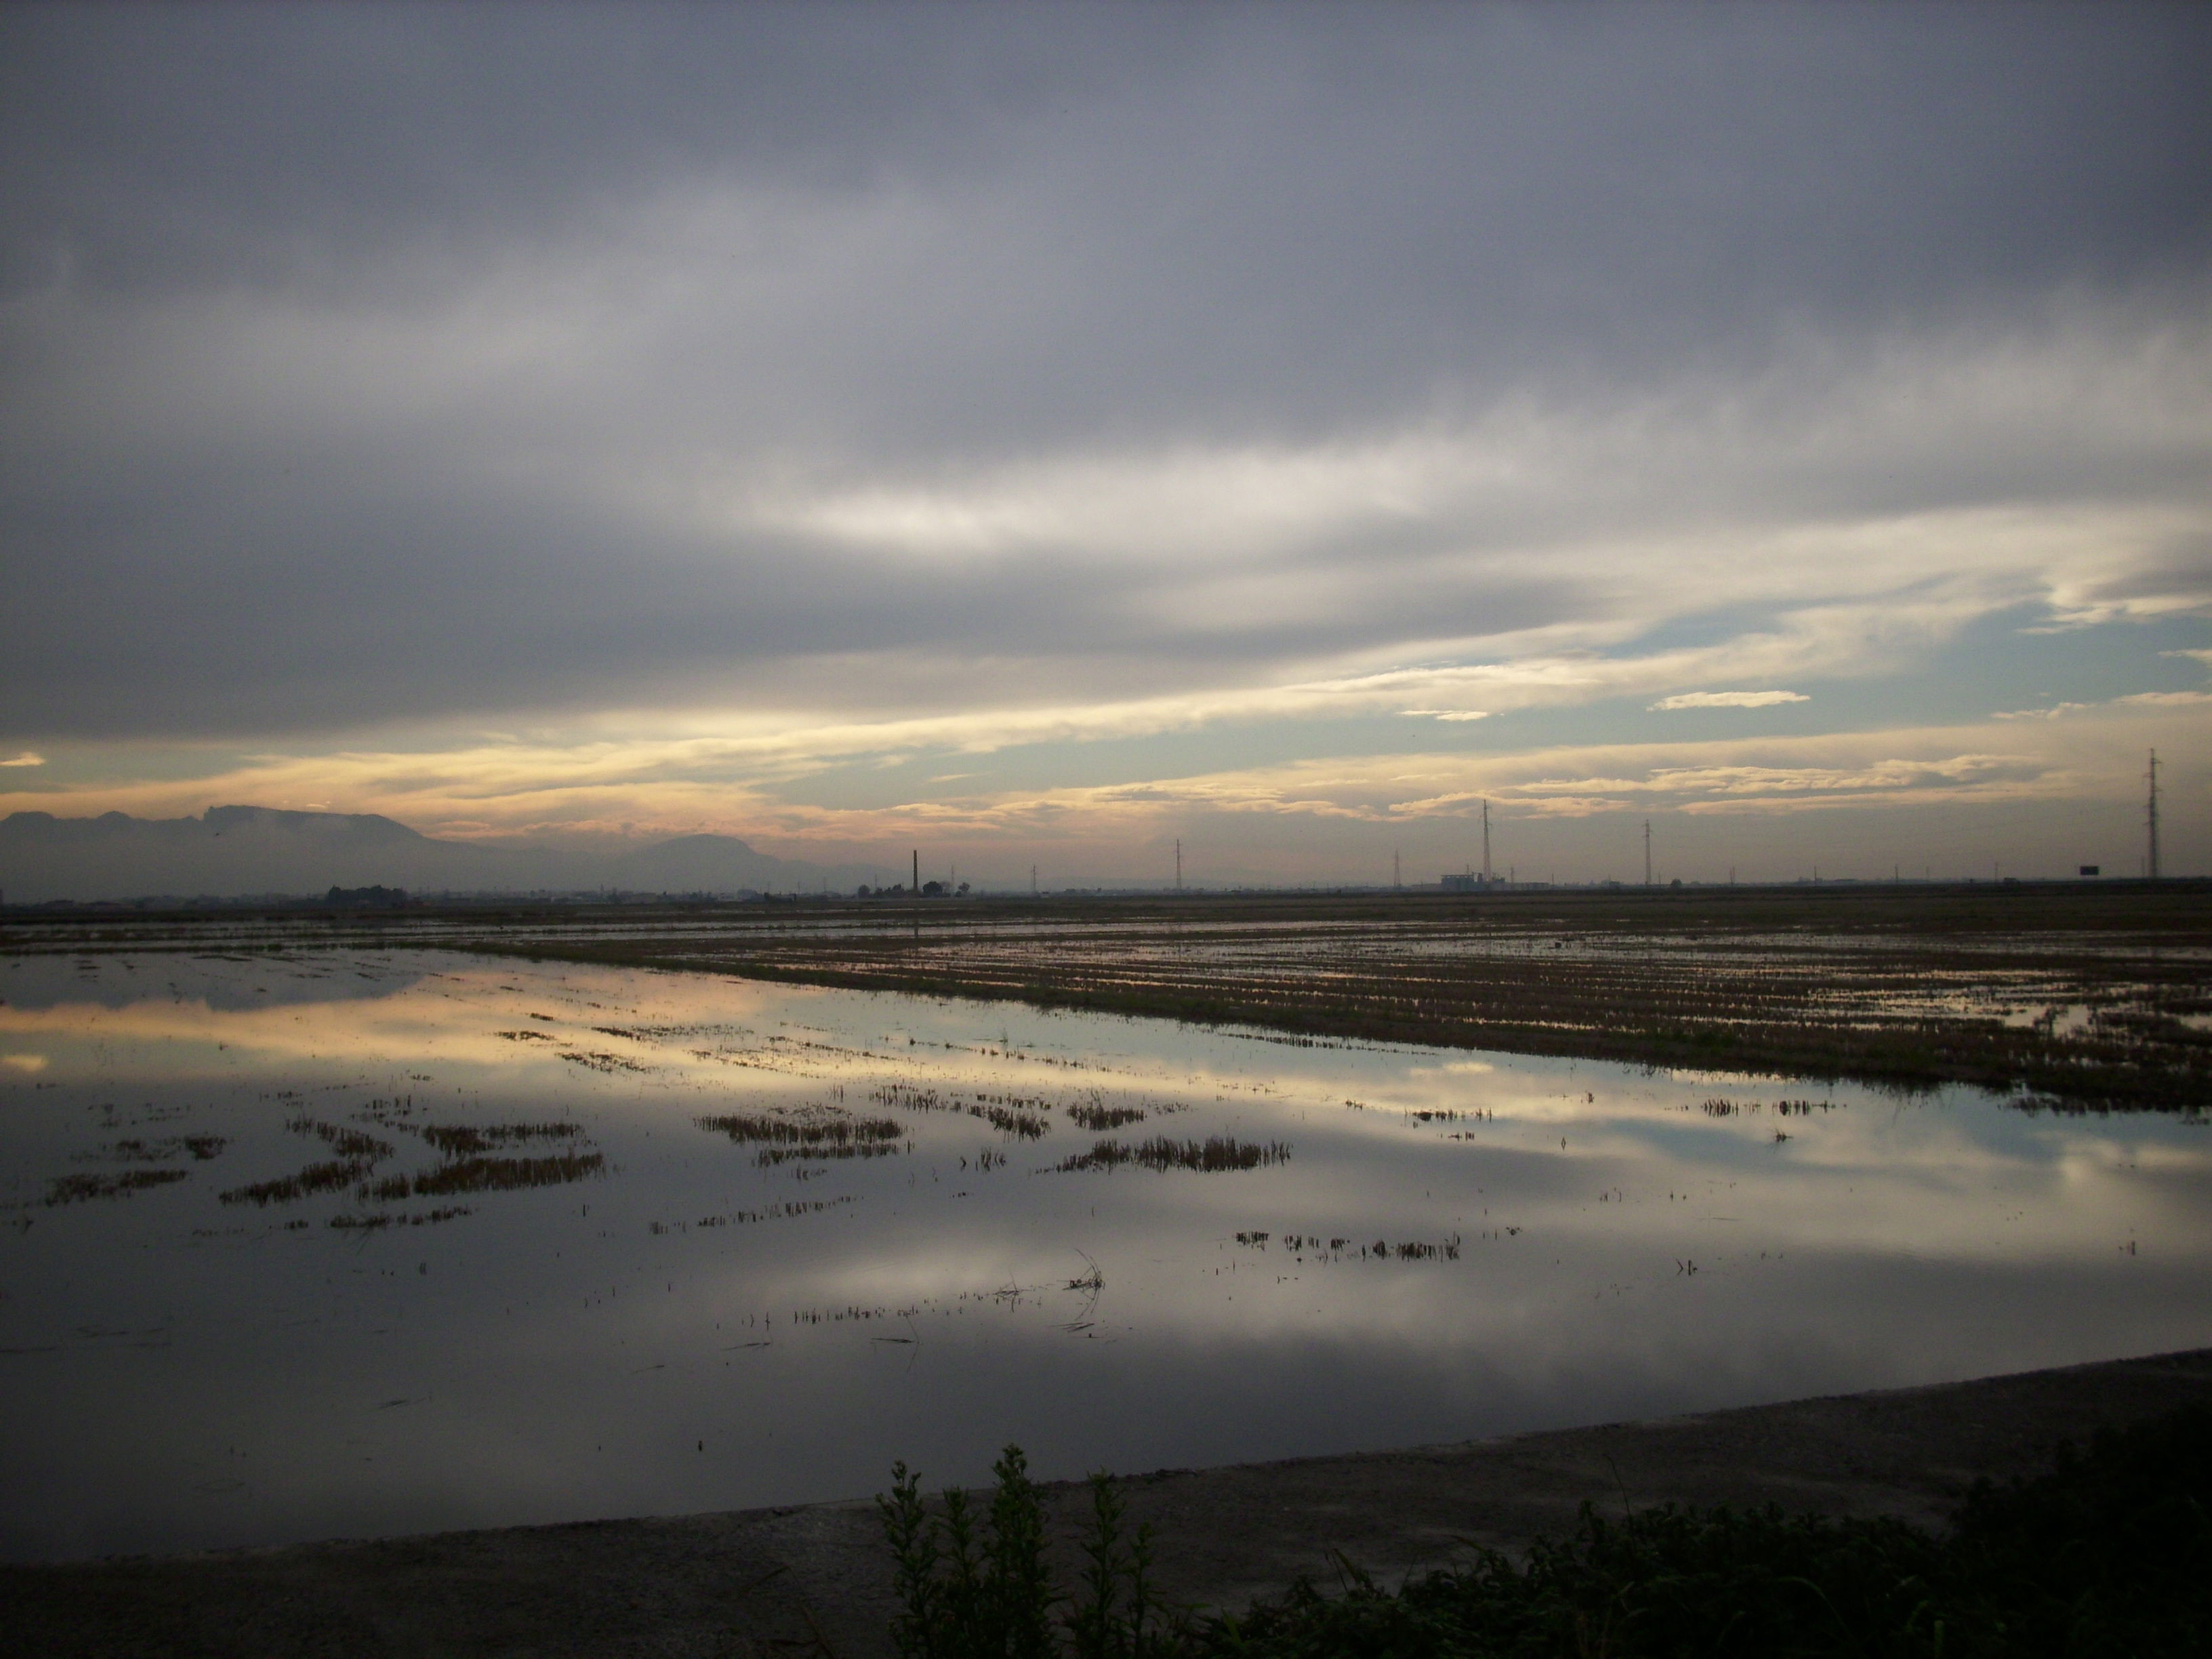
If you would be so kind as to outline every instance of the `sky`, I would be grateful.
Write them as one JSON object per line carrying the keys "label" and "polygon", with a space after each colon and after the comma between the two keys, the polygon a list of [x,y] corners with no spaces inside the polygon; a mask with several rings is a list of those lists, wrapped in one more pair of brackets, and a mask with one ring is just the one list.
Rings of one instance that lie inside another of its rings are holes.
{"label": "sky", "polygon": [[1486,799],[1497,869],[1528,879],[1641,878],[1645,822],[1661,880],[2140,872],[2148,751],[2160,755],[2166,873],[2212,873],[2212,20],[2201,6],[606,6],[602,7],[7,7],[0,18],[0,810],[175,816],[226,803],[386,813],[430,835],[596,847],[713,830],[786,857],[922,862],[987,884],[1169,879],[1177,840],[1191,883],[1419,881],[1479,864]]}

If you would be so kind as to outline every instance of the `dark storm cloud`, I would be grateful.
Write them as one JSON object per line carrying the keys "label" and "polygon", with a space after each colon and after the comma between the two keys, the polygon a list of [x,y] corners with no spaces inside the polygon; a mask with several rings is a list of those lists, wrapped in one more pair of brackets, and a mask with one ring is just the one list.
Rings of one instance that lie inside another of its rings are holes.
{"label": "dark storm cloud", "polygon": [[[1124,573],[1095,558],[1020,562],[963,579],[891,559],[853,556],[826,574],[818,550],[789,538],[703,544],[672,537],[641,550],[628,523],[542,489],[501,495],[447,477],[431,457],[403,464],[404,499],[356,477],[141,475],[128,487],[15,518],[11,540],[21,549],[97,548],[100,556],[27,560],[19,617],[72,619],[76,627],[9,629],[9,720],[18,730],[74,736],[122,731],[154,736],[343,727],[368,716],[429,719],[459,709],[556,711],[634,706],[672,686],[704,701],[848,703],[854,661],[881,655],[884,695],[912,713],[975,700],[980,675],[1051,682],[1061,695],[1105,696],[1182,690],[1220,678],[1227,664],[1388,641],[1419,631],[1436,592],[1404,591],[1355,617],[1250,624],[1218,641],[1211,663],[1188,662],[1188,639],[1123,604]],[[1534,625],[1560,610],[1567,583],[1495,580],[1481,585],[1484,611],[1500,628]]]}
{"label": "dark storm cloud", "polygon": [[[1000,8],[16,9],[0,15],[0,246],[5,723],[12,734],[253,733],[415,718],[724,698],[888,707],[955,696],[963,665],[1003,665],[971,697],[1189,686],[1449,632],[1499,632],[1604,613],[1589,574],[1486,568],[1479,556],[1746,495],[1771,514],[1968,506],[2110,488],[2182,490],[2199,457],[2189,444],[2053,429],[1993,448],[1841,441],[1739,471],[1723,443],[1608,499],[1602,459],[1549,499],[1496,496],[1455,515],[1285,531],[1266,558],[1292,604],[1194,618],[1152,601],[1218,553],[1164,520],[1145,562],[1048,526],[963,562],[828,540],[762,500],[975,489],[1007,471],[1101,454],[1367,443],[1428,420],[1480,419],[1519,396],[1604,422],[1690,381],[1792,419],[1879,341],[1954,341],[1992,352],[2070,306],[2148,335],[2200,319],[2212,228],[2212,23],[2191,10]],[[1358,604],[1328,603],[1331,580],[1364,570]]]}
{"label": "dark storm cloud", "polygon": [[[2212,31],[2191,9],[2015,8],[1998,27],[1984,9],[1779,9],[1325,11],[1077,8],[321,9],[14,9],[0,83],[6,270],[14,284],[46,281],[58,258],[99,287],[345,282],[359,264],[426,244],[453,253],[556,230],[599,206],[687,176],[748,180],[828,193],[1044,179],[1087,186],[1042,240],[1072,234],[1150,306],[1170,296],[1154,274],[1213,272],[1200,314],[1232,336],[1341,301],[1480,346],[1500,314],[1645,336],[1662,303],[1737,328],[1778,304],[1874,312],[2074,276],[2134,276],[2162,262],[2192,274],[2211,234],[2212,119],[2203,113]],[[1245,319],[1212,304],[1229,283],[1245,283]]]}

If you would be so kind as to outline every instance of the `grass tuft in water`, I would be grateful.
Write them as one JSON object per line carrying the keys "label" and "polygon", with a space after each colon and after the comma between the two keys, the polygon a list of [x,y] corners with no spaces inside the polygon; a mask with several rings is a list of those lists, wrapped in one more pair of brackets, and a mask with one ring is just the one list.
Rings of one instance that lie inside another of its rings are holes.
{"label": "grass tuft in water", "polygon": [[789,1162],[889,1156],[901,1151],[906,1132],[903,1126],[891,1118],[858,1118],[832,1107],[810,1107],[791,1114],[732,1114],[700,1117],[694,1121],[700,1128],[724,1134],[738,1145],[757,1145],[755,1164],[765,1168]]}
{"label": "grass tuft in water", "polygon": [[218,1194],[219,1200],[228,1206],[249,1202],[258,1206],[295,1201],[317,1193],[337,1190],[352,1185],[368,1171],[368,1164],[356,1161],[329,1161],[308,1166],[293,1176],[252,1183]]}
{"label": "grass tuft in water", "polygon": [[209,1161],[220,1155],[228,1143],[228,1138],[212,1133],[160,1138],[153,1140],[134,1138],[118,1139],[96,1152],[72,1154],[73,1161],[103,1161],[132,1163],[152,1163],[169,1161],[185,1153],[196,1161]]}
{"label": "grass tuft in water", "polygon": [[[340,1214],[331,1218],[327,1224],[332,1229],[372,1231],[395,1226],[417,1226],[436,1224],[474,1213],[466,1206],[453,1206],[410,1214],[381,1213],[363,1217]],[[306,1226],[306,1222],[289,1224],[295,1226]]]}
{"label": "grass tuft in water", "polygon": [[604,1170],[604,1154],[591,1152],[516,1158],[465,1158],[415,1176],[406,1182],[408,1194],[419,1197],[497,1190],[514,1190],[564,1184],[589,1178]]}
{"label": "grass tuft in water", "polygon": [[574,1123],[556,1122],[541,1124],[517,1123],[485,1127],[424,1125],[416,1132],[439,1152],[453,1157],[479,1155],[514,1143],[535,1139],[562,1139],[577,1137],[582,1131]]}
{"label": "grass tuft in water", "polygon": [[1094,1133],[1101,1133],[1146,1120],[1147,1114],[1144,1109],[1132,1107],[1111,1107],[1096,1103],[1077,1103],[1066,1108],[1069,1117],[1081,1127]]}
{"label": "grass tuft in water", "polygon": [[1231,1137],[1213,1136],[1202,1141],[1154,1137],[1132,1146],[1115,1139],[1099,1141],[1085,1152],[1069,1157],[1053,1167],[1061,1172],[1112,1168],[1131,1164],[1160,1171],[1178,1168],[1202,1172],[1245,1170],[1287,1162],[1291,1147],[1279,1140],[1263,1144],[1240,1141]]}
{"label": "grass tuft in water", "polygon": [[846,1143],[824,1146],[763,1146],[754,1156],[755,1166],[764,1169],[787,1164],[891,1156],[905,1150],[902,1146],[880,1143]]}
{"label": "grass tuft in water", "polygon": [[978,1103],[966,1107],[967,1115],[983,1120],[1008,1137],[1030,1139],[1042,1139],[1049,1130],[1048,1120],[1036,1113],[996,1104]]}
{"label": "grass tuft in water", "polygon": [[80,1173],[52,1178],[43,1202],[49,1206],[103,1199],[126,1197],[136,1192],[185,1180],[187,1172],[177,1170],[131,1170],[112,1175]]}
{"label": "grass tuft in water", "polygon": [[395,1149],[391,1144],[364,1132],[301,1115],[289,1120],[286,1126],[292,1132],[319,1137],[343,1158],[373,1163],[392,1156]]}
{"label": "grass tuft in water", "polygon": [[802,1115],[733,1114],[699,1117],[694,1121],[701,1129],[726,1135],[732,1142],[821,1147],[895,1142],[905,1137],[904,1126],[889,1118],[861,1119],[826,1109],[814,1109]]}

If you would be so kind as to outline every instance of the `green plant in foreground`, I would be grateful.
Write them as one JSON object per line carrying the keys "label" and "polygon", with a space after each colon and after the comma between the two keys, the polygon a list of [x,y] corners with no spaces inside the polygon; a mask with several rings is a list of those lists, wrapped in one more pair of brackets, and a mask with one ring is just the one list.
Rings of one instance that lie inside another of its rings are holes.
{"label": "green plant in foreground", "polygon": [[908,1659],[1048,1659],[1069,1652],[1077,1659],[1140,1659],[1160,1651],[1152,1597],[1152,1538],[1149,1524],[1127,1533],[1122,1498],[1103,1473],[1091,1476],[1092,1515],[1081,1547],[1080,1595],[1071,1599],[1055,1588],[1047,1563],[1042,1507],[1020,1448],[1009,1445],[993,1468],[996,1482],[988,1510],[988,1534],[979,1533],[969,1494],[954,1488],[945,1492],[941,1515],[931,1515],[920,1493],[920,1476],[895,1463],[892,1491],[876,1500],[896,1562],[895,1589],[902,1608],[891,1630],[898,1652]]}
{"label": "green plant in foreground", "polygon": [[1127,1542],[1122,1500],[1106,1475],[1093,1475],[1079,1597],[1060,1597],[1045,1573],[1040,1507],[1018,1448],[1000,1459],[988,1541],[978,1541],[965,1496],[948,1492],[941,1521],[926,1515],[915,1479],[897,1465],[893,1495],[879,1500],[899,1566],[899,1651],[924,1659],[1068,1653],[1081,1659],[1686,1659],[1692,1655],[1872,1659],[2074,1659],[2212,1653],[2212,1407],[2197,1405],[2119,1432],[2100,1431],[2086,1455],[2063,1448],[2057,1468],[2036,1480],[1977,1488],[1942,1537],[1900,1522],[1663,1506],[1608,1522],[1586,1505],[1567,1538],[1535,1540],[1523,1559],[1483,1549],[1464,1562],[1386,1589],[1340,1554],[1340,1593],[1327,1596],[1307,1583],[1238,1613],[1163,1624],[1151,1599],[1153,1552],[1147,1528]]}
{"label": "green plant in foreground", "polygon": [[1153,1534],[1150,1523],[1140,1524],[1133,1534],[1126,1534],[1125,1504],[1109,1476],[1101,1470],[1088,1479],[1093,1503],[1091,1525],[1080,1546],[1085,1563],[1080,1577],[1083,1592],[1065,1620],[1076,1659],[1134,1659],[1155,1649],[1146,1626],[1156,1613],[1152,1604],[1151,1571],[1153,1562]]}
{"label": "green plant in foreground", "polygon": [[1212,1621],[1190,1651],[1220,1656],[1428,1656],[1738,1655],[1904,1655],[1940,1650],[1917,1638],[1929,1612],[1927,1574],[1939,1547],[1925,1534],[1896,1522],[1841,1522],[1770,1510],[1751,1512],[1659,1509],[1608,1522],[1585,1505],[1576,1529],[1565,1540],[1538,1540],[1523,1563],[1490,1550],[1455,1568],[1421,1576],[1389,1592],[1345,1562],[1346,1593],[1328,1598],[1303,1583],[1285,1598]]}

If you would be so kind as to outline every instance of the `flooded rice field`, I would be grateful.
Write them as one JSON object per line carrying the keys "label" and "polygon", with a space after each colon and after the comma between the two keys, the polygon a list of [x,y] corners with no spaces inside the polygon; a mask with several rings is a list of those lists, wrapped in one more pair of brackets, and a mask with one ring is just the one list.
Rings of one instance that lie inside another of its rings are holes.
{"label": "flooded rice field", "polygon": [[1156,896],[1119,898],[833,899],[426,902],[365,913],[301,905],[246,912],[107,909],[15,918],[3,944],[23,954],[190,946],[239,955],[308,948],[430,949],[681,971],[1271,1029],[1296,1035],[1658,1065],[1838,1077],[1907,1088],[1968,1083],[2060,1109],[2199,1111],[2212,1097],[2212,882],[1543,890],[1473,896],[1408,893]]}
{"label": "flooded rice field", "polygon": [[978,1479],[1009,1439],[1051,1477],[1373,1449],[2117,1357],[2212,1342],[2212,1140],[2202,1115],[2036,1114],[1965,1088],[1907,1096],[1773,1078],[1336,1040],[627,968],[494,960],[452,951],[300,951],[0,958],[0,1553],[31,1559],[803,1502],[878,1491],[896,1456],[944,1479]]}

